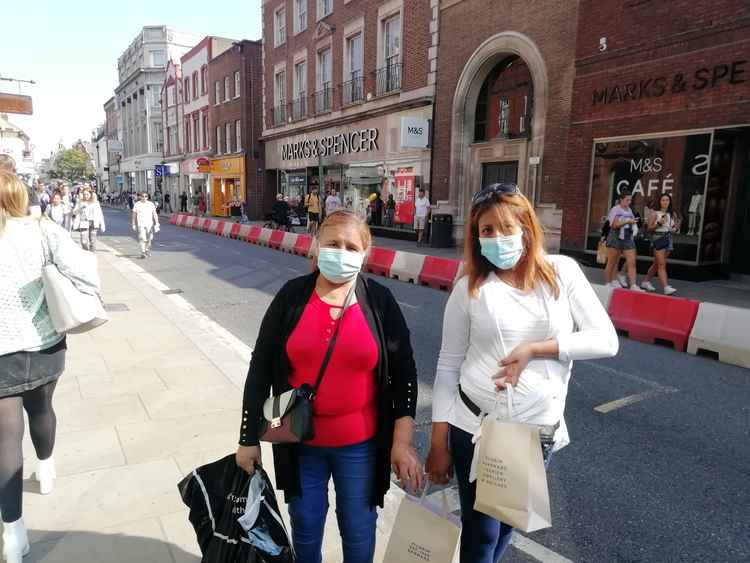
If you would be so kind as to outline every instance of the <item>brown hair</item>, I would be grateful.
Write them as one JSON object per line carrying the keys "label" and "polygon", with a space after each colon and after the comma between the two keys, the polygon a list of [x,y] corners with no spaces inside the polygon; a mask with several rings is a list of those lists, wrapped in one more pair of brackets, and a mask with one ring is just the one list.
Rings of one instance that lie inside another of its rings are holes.
{"label": "brown hair", "polygon": [[0,233],[3,232],[8,218],[18,218],[28,216],[28,204],[29,202],[27,188],[19,178],[13,173],[9,171],[0,169]]}
{"label": "brown hair", "polygon": [[515,268],[522,273],[522,289],[526,291],[536,288],[540,283],[546,285],[557,299],[560,291],[555,270],[547,260],[544,248],[544,234],[533,207],[525,196],[519,193],[513,194],[496,193],[472,206],[469,219],[466,228],[464,245],[465,271],[469,281],[468,286],[470,296],[478,297],[480,284],[496,269],[481,253],[479,238],[479,219],[487,211],[494,211],[502,221],[512,218],[520,225],[523,235],[524,253]]}
{"label": "brown hair", "polygon": [[10,155],[4,154],[0,154],[0,171],[15,172],[16,166],[15,161]]}

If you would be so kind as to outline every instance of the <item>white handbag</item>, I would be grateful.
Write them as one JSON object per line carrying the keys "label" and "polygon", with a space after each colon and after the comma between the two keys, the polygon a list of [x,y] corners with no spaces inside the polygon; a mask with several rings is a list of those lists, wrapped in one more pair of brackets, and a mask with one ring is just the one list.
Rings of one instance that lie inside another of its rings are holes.
{"label": "white handbag", "polygon": [[[48,310],[53,326],[59,334],[70,333],[75,334],[87,332],[107,322],[109,318],[98,295],[87,294],[76,288],[72,281],[61,273],[55,264],[47,261],[46,234],[42,229],[42,237],[44,249],[45,263],[42,273],[44,292]],[[95,255],[88,253],[82,253],[81,260],[96,260]]]}

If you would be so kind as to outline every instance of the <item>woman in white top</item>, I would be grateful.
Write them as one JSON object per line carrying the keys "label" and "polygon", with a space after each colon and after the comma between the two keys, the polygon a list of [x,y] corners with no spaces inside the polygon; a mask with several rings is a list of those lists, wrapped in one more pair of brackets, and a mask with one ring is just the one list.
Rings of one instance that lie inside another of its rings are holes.
{"label": "woman in white top", "polygon": [[81,196],[73,211],[73,229],[79,232],[81,244],[84,250],[95,251],[98,231],[105,232],[105,224],[102,210],[95,194],[88,187],[83,189]]}
{"label": "woman in white top", "polygon": [[64,204],[63,204],[60,192],[56,191],[53,195],[50,203],[45,212],[48,218],[62,227],[64,227],[65,217],[66,212]]}
{"label": "woman in white top", "polygon": [[644,280],[641,284],[642,289],[652,292],[656,290],[651,281],[656,274],[659,278],[665,295],[673,295],[677,290],[669,284],[667,272],[667,258],[673,250],[673,233],[678,230],[678,224],[673,209],[671,195],[664,194],[660,197],[659,209],[651,213],[648,222],[648,228],[651,233],[651,241],[654,251],[654,261],[648,271]]}
{"label": "woman in white top", "polygon": [[462,511],[461,563],[493,563],[499,561],[511,538],[511,527],[473,509],[477,485],[469,480],[474,449],[472,438],[479,428],[482,414],[497,408],[500,417],[507,417],[506,399],[496,400],[507,384],[513,385],[515,420],[542,425],[545,462],[550,452],[568,445],[569,439],[563,415],[573,360],[615,356],[618,350],[618,339],[611,321],[577,263],[568,257],[545,255],[542,230],[532,206],[514,184],[495,184],[475,194],[465,237],[466,273],[455,286],[446,306],[441,349],[434,386],[432,440],[426,468],[434,483],[446,483],[456,472]]}
{"label": "woman in white top", "polygon": [[3,523],[3,557],[9,563],[20,563],[23,555],[29,551],[28,537],[22,518],[24,409],[28,416],[30,437],[39,461],[35,472],[42,495],[52,492],[55,469],[52,455],[55,443],[56,421],[52,400],[56,384],[65,367],[66,335],[57,333],[50,318],[44,292],[42,273],[45,264],[52,264],[82,292],[94,295],[99,293],[99,279],[94,258],[88,256],[73,242],[68,232],[45,218],[36,218],[28,215],[28,192],[14,173],[0,171],[0,269],[3,273],[0,277],[0,511]]}

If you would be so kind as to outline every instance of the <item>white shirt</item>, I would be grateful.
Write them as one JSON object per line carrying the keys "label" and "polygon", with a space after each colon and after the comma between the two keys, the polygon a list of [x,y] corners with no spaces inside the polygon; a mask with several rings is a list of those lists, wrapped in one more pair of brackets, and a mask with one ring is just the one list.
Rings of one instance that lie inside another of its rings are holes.
{"label": "white shirt", "polygon": [[415,204],[416,208],[415,215],[416,217],[423,218],[427,217],[428,211],[431,207],[429,200],[426,196],[416,198]]}
{"label": "white shirt", "polygon": [[577,263],[569,257],[549,255],[548,259],[558,273],[560,296],[558,300],[546,287],[525,293],[501,281],[494,273],[479,287],[479,298],[470,298],[468,291],[468,277],[461,278],[452,291],[445,309],[441,352],[438,361],[433,400],[433,422],[447,422],[473,435],[478,429],[480,421],[465,405],[457,393],[459,384],[468,397],[486,413],[496,411],[501,419],[508,419],[505,393],[496,393],[492,376],[500,370],[499,362],[519,344],[557,338],[559,349],[559,358],[540,358],[532,360],[522,373],[513,395],[514,421],[551,425],[560,422],[560,427],[555,436],[555,450],[570,442],[563,416],[573,360],[616,356],[619,345],[617,334],[603,306]]}
{"label": "white shirt", "polygon": [[156,208],[153,202],[149,201],[142,201],[140,200],[135,203],[132,211],[136,217],[136,226],[139,228],[151,228],[159,221],[156,218]]}
{"label": "white shirt", "polygon": [[327,196],[325,203],[326,214],[330,214],[341,206],[341,201],[339,197],[332,195]]}

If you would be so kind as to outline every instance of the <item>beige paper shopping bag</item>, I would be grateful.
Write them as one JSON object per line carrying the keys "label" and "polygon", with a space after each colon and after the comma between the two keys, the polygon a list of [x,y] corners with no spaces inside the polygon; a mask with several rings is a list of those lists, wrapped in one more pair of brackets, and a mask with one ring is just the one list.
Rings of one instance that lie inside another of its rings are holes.
{"label": "beige paper shopping bag", "polygon": [[447,502],[443,493],[442,507],[435,506],[422,495],[422,499],[405,495],[399,507],[383,561],[383,563],[452,563],[459,544],[461,527],[459,518],[447,512]]}
{"label": "beige paper shopping bag", "polygon": [[[492,414],[485,417],[482,423],[476,472],[477,486],[474,509],[525,532],[531,532],[551,526],[550,502],[538,426],[534,425],[499,420]],[[512,390],[508,394],[508,412],[512,418]]]}

